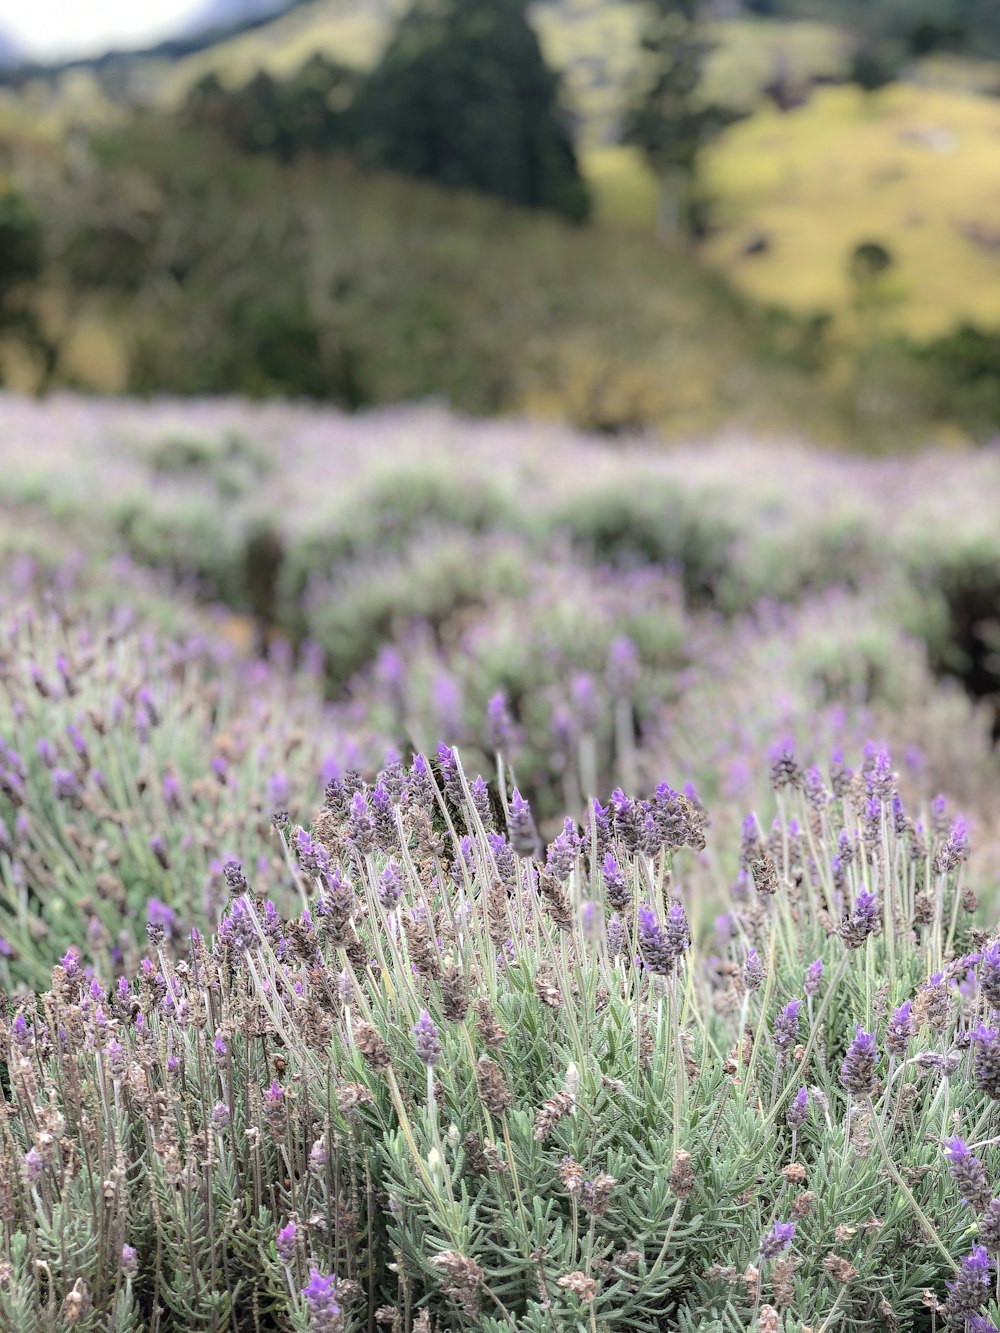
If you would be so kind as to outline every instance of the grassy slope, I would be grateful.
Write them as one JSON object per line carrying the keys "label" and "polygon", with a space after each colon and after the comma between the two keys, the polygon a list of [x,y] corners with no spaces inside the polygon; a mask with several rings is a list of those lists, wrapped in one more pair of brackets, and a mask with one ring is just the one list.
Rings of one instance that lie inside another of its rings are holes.
{"label": "grassy slope", "polygon": [[[1000,101],[970,95],[898,84],[870,98],[850,87],[821,90],[808,107],[785,117],[767,109],[732,130],[711,155],[707,181],[719,201],[719,216],[724,228],[706,248],[706,255],[750,295],[804,311],[825,308],[850,318],[854,294],[846,263],[851,249],[860,241],[875,240],[887,245],[897,260],[877,317],[881,326],[899,326],[918,336],[942,332],[962,315],[995,327],[1000,321]],[[742,253],[748,237],[765,232],[771,240],[770,252],[747,259]],[[980,240],[969,239],[969,228],[980,228]]]}

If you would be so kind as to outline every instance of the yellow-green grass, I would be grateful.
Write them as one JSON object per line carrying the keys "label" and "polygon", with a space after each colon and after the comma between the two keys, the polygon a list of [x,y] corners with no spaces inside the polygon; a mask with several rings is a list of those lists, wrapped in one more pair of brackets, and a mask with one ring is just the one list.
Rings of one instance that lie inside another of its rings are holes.
{"label": "yellow-green grass", "polygon": [[582,165],[591,193],[593,221],[602,225],[649,231],[654,226],[658,191],[656,180],[638,149],[616,145],[592,148],[582,154]]}
{"label": "yellow-green grass", "polygon": [[[704,256],[748,295],[800,311],[829,310],[848,328],[863,319],[925,337],[944,331],[964,317],[994,328],[1000,324],[1000,101],[961,93],[900,84],[870,96],[853,87],[822,89],[806,108],[784,115],[766,107],[730,130],[706,157],[705,184],[716,200],[720,231],[704,246]],[[853,247],[870,240],[887,247],[895,261],[875,311],[860,312],[848,265]],[[747,243],[765,236],[769,245],[765,253],[746,255]]]}

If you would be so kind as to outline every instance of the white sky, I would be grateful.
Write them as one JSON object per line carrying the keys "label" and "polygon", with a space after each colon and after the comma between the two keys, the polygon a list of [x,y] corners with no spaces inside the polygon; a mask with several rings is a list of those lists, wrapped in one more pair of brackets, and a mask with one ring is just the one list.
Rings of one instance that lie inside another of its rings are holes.
{"label": "white sky", "polygon": [[0,0],[0,26],[33,55],[56,56],[97,53],[116,45],[126,47],[146,44],[172,34],[204,7],[203,0]]}

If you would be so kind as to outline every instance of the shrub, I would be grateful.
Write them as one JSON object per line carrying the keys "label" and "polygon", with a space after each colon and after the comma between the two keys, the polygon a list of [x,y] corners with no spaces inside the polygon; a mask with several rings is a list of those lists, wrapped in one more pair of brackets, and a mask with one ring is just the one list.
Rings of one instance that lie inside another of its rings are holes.
{"label": "shrub", "polygon": [[25,997],[3,1023],[5,1133],[0,1142],[0,1314],[27,1327],[54,1311],[77,1329],[146,1327],[223,1326],[253,1309],[261,1327],[304,1330],[419,1329],[664,1329],[819,1327],[840,1317],[853,1329],[916,1328],[934,1308],[947,1328],[995,1315],[992,1274],[999,1246],[992,1125],[1000,1089],[1000,944],[972,926],[967,831],[939,805],[919,824],[900,805],[889,755],[872,751],[859,771],[803,772],[790,750],[777,750],[770,770],[782,816],[768,837],[748,819],[730,909],[711,926],[696,854],[705,842],[703,813],[665,784],[645,803],[619,792],[580,829],[571,820],[541,856],[529,806],[514,792],[492,801],[444,746],[436,785],[425,762],[389,766],[371,788],[352,778],[331,784],[311,829],[282,827],[290,873],[308,909],[285,921],[234,861],[225,872],[233,896],[213,941],[177,948],[154,920],[148,956],[131,979],[92,978],[75,952],[61,959],[46,995]]}

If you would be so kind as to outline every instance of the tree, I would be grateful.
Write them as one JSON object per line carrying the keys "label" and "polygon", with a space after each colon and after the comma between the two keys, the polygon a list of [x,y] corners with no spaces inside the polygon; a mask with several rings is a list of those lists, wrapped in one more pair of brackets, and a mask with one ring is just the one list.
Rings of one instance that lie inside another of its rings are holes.
{"label": "tree", "polygon": [[705,144],[744,113],[705,101],[701,93],[704,64],[713,47],[702,24],[702,0],[646,0],[647,20],[641,43],[642,58],[633,102],[624,122],[624,141],[640,148],[662,183],[657,229],[665,233],[696,230],[696,203],[694,187],[700,154]]}
{"label": "tree", "polygon": [[213,71],[192,87],[184,107],[185,119],[192,125],[214,127],[241,151],[269,153],[288,163],[304,151],[327,153],[346,148],[346,111],[358,83],[354,73],[316,53],[290,78],[279,82],[261,69],[242,87],[227,88]]}
{"label": "tree", "polygon": [[453,186],[480,190],[525,206],[550,208],[578,221],[588,213],[588,201],[569,130],[559,104],[559,79],[545,64],[536,35],[527,20],[524,0],[419,0],[401,21],[382,58],[361,88],[352,107],[353,141],[362,161]]}

